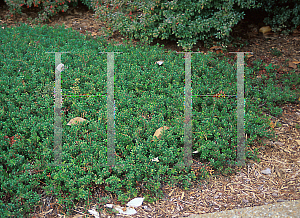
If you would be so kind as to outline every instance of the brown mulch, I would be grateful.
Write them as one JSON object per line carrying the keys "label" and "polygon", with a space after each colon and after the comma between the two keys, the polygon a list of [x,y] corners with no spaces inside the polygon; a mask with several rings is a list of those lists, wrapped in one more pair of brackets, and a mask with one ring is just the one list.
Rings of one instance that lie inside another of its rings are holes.
{"label": "brown mulch", "polygon": [[[170,187],[165,185],[162,189],[166,195],[163,199],[152,204],[145,202],[137,209],[137,214],[131,217],[173,217],[186,216],[193,214],[209,213],[240,208],[257,206],[279,202],[300,199],[300,117],[300,101],[296,104],[288,104],[282,105],[283,115],[279,118],[272,117],[271,121],[277,124],[274,128],[277,138],[272,140],[257,140],[250,149],[259,148],[261,163],[248,160],[246,166],[241,168],[235,167],[235,173],[229,176],[213,175],[204,181],[193,184],[193,188],[187,191],[177,187]],[[250,61],[260,59],[268,66],[270,62],[279,66],[278,75],[285,74],[293,70],[298,74],[297,62],[300,62],[299,26],[292,35],[287,36],[272,34],[262,35],[257,30],[264,25],[261,17],[253,15],[256,19],[247,17],[238,24],[233,30],[232,35],[241,37],[240,43],[244,44],[248,41],[248,45],[241,48],[227,47],[228,51],[250,51],[254,53]],[[86,29],[94,36],[103,34],[100,28],[106,25],[93,19],[93,11],[84,8],[73,8],[52,18],[46,25],[52,26],[64,23],[66,27],[70,27],[84,34]],[[42,195],[43,206],[35,208],[35,213],[28,216],[35,217],[63,217],[62,206],[58,204],[54,198]],[[96,190],[96,197],[89,201],[90,207],[84,208],[84,203],[78,204],[70,217],[89,217],[88,209],[98,205],[102,208],[101,217],[121,217],[108,212],[111,211],[98,203],[96,198],[102,194]],[[23,15],[18,15],[13,19],[6,20],[5,16],[8,12],[7,8],[3,6],[0,12],[0,22],[5,23],[10,27],[16,25],[14,21],[30,23],[26,21],[27,16],[35,17],[39,9],[33,8],[23,8]],[[150,45],[163,44],[165,49],[183,51],[177,47],[175,42],[156,40]],[[126,37],[116,33],[112,38],[121,44]],[[203,47],[203,44],[199,43],[191,50],[196,51],[197,48],[207,53],[208,49]],[[276,57],[270,51],[273,47],[281,51],[282,55]],[[112,195],[108,203],[116,203],[116,199]],[[300,88],[294,86],[295,90]],[[136,43],[139,40],[132,40]],[[260,74],[265,72],[260,70]]]}

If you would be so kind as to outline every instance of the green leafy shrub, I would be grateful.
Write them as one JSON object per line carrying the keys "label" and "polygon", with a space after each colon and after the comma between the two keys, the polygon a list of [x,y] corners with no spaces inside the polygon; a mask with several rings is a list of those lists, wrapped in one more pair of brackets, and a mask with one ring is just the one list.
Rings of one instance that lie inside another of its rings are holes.
{"label": "green leafy shrub", "polygon": [[[8,16],[12,17],[17,13],[21,14],[22,10],[22,7],[26,7],[28,8],[33,7],[37,7],[42,10],[38,13],[38,17],[31,21],[35,24],[40,23],[46,21],[48,21],[51,16],[55,15],[59,12],[65,12],[68,10],[69,6],[77,6],[78,2],[78,0],[57,0],[53,1],[45,0],[29,0],[25,2],[25,0],[5,0],[5,2],[9,7],[10,14]],[[87,3],[89,3],[89,1],[84,1],[91,10],[91,5]]]}
{"label": "green leafy shrub", "polygon": [[[300,24],[300,20],[299,16],[300,6],[297,0],[290,1],[284,0],[278,1],[260,0],[256,1],[248,0],[240,0],[230,1],[220,0],[211,2],[210,0],[196,1],[198,0],[177,0],[169,1],[165,0],[147,1],[128,1],[120,0],[116,1],[104,0],[81,0],[81,2],[89,8],[95,10],[95,16],[101,20],[108,22],[109,34],[117,31],[132,38],[140,39],[143,42],[149,43],[156,39],[164,39],[177,40],[178,46],[182,46],[186,50],[190,49],[199,41],[203,41],[208,44],[213,41],[219,41],[220,44],[228,44],[232,39],[228,36],[232,29],[239,21],[243,19],[246,10],[250,13],[252,12],[246,9],[255,10],[259,10],[263,12],[267,12],[268,17],[263,21],[267,24],[271,26],[273,31],[282,31],[285,33],[292,31]],[[46,21],[52,16],[60,12],[66,12],[70,6],[78,6],[78,0],[57,0],[53,1],[35,0],[4,0],[9,7],[10,16],[21,12],[22,7],[39,7],[41,10],[38,17],[33,20],[32,23],[38,23]]]}
{"label": "green leafy shrub", "polygon": [[273,32],[281,32],[285,34],[287,34],[291,32],[295,29],[300,25],[300,4],[298,0],[259,0],[260,3],[262,3],[262,8],[261,6],[262,11],[267,13],[268,16],[264,19],[264,23],[271,26]]}
{"label": "green leafy shrub", "polygon": [[117,30],[122,34],[147,42],[152,42],[154,38],[165,39],[178,40],[178,46],[181,46],[185,49],[190,49],[195,45],[197,41],[216,40],[221,40],[225,41],[230,32],[232,27],[238,23],[243,18],[244,14],[243,9],[259,7],[259,5],[255,5],[255,1],[222,1],[224,0],[212,1],[207,0],[201,1],[192,0],[170,1],[165,0],[147,1],[134,1],[127,4],[104,4],[100,5],[94,0],[91,2],[95,9],[95,14],[98,18],[109,22],[109,26],[111,33]]}
{"label": "green leafy shrub", "polygon": [[[63,26],[53,28],[46,25],[33,28],[22,23],[21,27],[1,28],[0,63],[1,70],[0,83],[0,212],[6,216],[23,217],[31,213],[34,207],[41,204],[41,195],[55,197],[66,212],[79,202],[89,200],[95,193],[89,188],[94,187],[118,197],[119,201],[126,202],[130,198],[142,195],[150,203],[162,197],[162,183],[178,184],[187,189],[193,180],[206,178],[209,174],[207,166],[215,170],[231,172],[229,165],[236,160],[236,98],[193,97],[193,151],[199,151],[192,156],[204,165],[197,172],[187,168],[180,169],[176,164],[183,161],[184,155],[184,96],[185,60],[182,55],[171,52],[164,54],[159,46],[150,47],[139,44],[135,47],[125,41],[123,45],[115,47],[108,43],[103,37],[89,40],[89,36],[84,36]],[[276,68],[272,66],[266,67],[268,78],[255,78],[255,71],[261,69],[261,63],[257,61],[253,69],[245,67],[245,127],[248,137],[246,143],[246,158],[255,158],[256,154],[248,148],[257,137],[273,137],[266,126],[267,118],[259,116],[259,104],[266,103],[264,108],[277,116],[281,111],[275,108],[277,104],[296,101],[296,95],[288,88],[289,80],[298,78],[287,74],[285,90],[276,87]],[[236,95],[236,64],[226,57],[217,59],[212,53],[205,54],[192,54],[192,69],[193,95],[208,95],[222,92],[231,95]],[[54,160],[53,148],[54,140],[53,128],[54,124],[53,99],[55,55],[49,53],[54,51],[67,52],[61,55],[62,63],[69,67],[62,72],[61,82],[62,94],[85,94],[100,95],[96,97],[64,97],[61,110],[69,112],[62,114],[63,133],[62,138],[62,167],[51,166]],[[107,117],[106,96],[101,96],[106,94],[107,62],[106,55],[98,52],[124,52],[116,55],[114,69],[115,75],[114,93],[116,108],[115,114],[116,144],[116,166],[111,169],[107,165],[107,136],[106,121]],[[67,126],[69,119],[83,115],[90,121],[88,125]],[[154,131],[163,126],[171,127],[160,141],[151,141]],[[164,59],[164,63],[160,66],[154,62]],[[298,80],[289,82],[298,85]],[[157,157],[159,162],[151,161]]]}

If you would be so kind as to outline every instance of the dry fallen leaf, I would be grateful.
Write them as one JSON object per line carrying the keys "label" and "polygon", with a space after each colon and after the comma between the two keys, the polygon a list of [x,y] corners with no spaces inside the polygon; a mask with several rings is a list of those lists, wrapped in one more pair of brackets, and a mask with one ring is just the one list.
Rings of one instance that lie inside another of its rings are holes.
{"label": "dry fallen leaf", "polygon": [[80,117],[76,117],[72,119],[68,122],[67,126],[68,125],[71,126],[72,125],[76,125],[77,124],[85,121],[90,122],[85,119]]}
{"label": "dry fallen leaf", "polygon": [[271,26],[263,26],[265,27],[261,27],[259,30],[260,33],[261,31],[264,35],[272,30],[270,27]]}
{"label": "dry fallen leaf", "polygon": [[223,48],[220,46],[214,46],[209,49],[211,50],[218,50]]}
{"label": "dry fallen leaf", "polygon": [[223,53],[222,47],[220,46],[214,46],[209,49],[211,50],[215,50],[215,51],[217,54],[222,53]]}
{"label": "dry fallen leaf", "polygon": [[159,140],[161,137],[162,133],[166,130],[170,129],[170,128],[166,126],[162,126],[164,127],[161,127],[155,131],[154,135],[153,136],[153,140],[150,141],[154,141],[154,140],[156,136]]}
{"label": "dry fallen leaf", "polygon": [[297,69],[297,64],[299,64],[300,62],[294,61],[293,62],[289,62],[289,67],[295,69]]}
{"label": "dry fallen leaf", "polygon": [[222,53],[223,53],[223,50],[216,50],[216,52],[217,54]]}

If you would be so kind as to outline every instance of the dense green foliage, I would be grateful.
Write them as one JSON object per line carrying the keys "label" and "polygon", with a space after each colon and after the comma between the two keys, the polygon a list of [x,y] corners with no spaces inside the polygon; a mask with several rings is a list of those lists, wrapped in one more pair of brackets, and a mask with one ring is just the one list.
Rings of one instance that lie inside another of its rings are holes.
{"label": "dense green foliage", "polygon": [[[193,154],[193,158],[202,162],[204,167],[195,173],[189,169],[181,170],[174,165],[183,161],[184,79],[184,59],[182,54],[171,52],[165,54],[161,48],[127,44],[115,47],[107,43],[104,38],[93,39],[63,27],[49,28],[45,26],[32,28],[27,25],[17,27],[0,29],[1,44],[0,49],[0,175],[0,213],[5,216],[21,217],[36,205],[41,204],[39,193],[44,192],[48,196],[54,196],[66,210],[81,200],[86,200],[91,197],[90,187],[96,187],[118,196],[119,200],[124,202],[133,197],[142,195],[146,201],[152,201],[160,197],[162,193],[160,188],[163,183],[180,184],[187,189],[194,179],[204,179],[209,175],[206,167],[230,173],[230,164],[235,162],[236,154],[236,98],[193,97],[193,151],[198,150],[199,154]],[[277,87],[276,66],[262,66],[258,61],[253,68],[245,67],[245,130],[248,137],[246,143],[246,157],[256,159],[256,154],[248,148],[257,137],[273,137],[268,127],[267,118],[260,115],[258,106],[263,103],[262,110],[267,110],[274,116],[279,116],[281,111],[277,104],[296,101],[296,96],[289,88],[289,84],[299,85],[299,78],[288,75],[283,80],[284,90]],[[45,52],[71,52],[62,54],[62,63],[69,67],[62,74],[62,86],[63,94],[81,94],[106,95],[107,56],[98,52],[120,51],[124,54],[115,54],[115,63],[114,67],[115,79],[114,89],[116,106],[115,122],[117,163],[124,165],[115,167],[111,172],[106,164],[107,151],[106,118],[107,118],[106,97],[64,98],[62,110],[66,113],[62,114],[63,137],[63,162],[70,165],[61,168],[49,165],[53,160],[53,131],[54,115],[53,106],[54,70],[55,60],[54,55]],[[225,57],[216,58],[213,54],[192,54],[192,67],[193,95],[215,94],[223,90],[225,94],[236,95],[236,63]],[[67,126],[67,122],[72,118],[81,116],[86,113],[85,118],[90,121],[89,125]],[[170,126],[168,133],[159,141],[151,141],[154,131],[163,126]],[[267,72],[267,76],[259,79],[254,75],[263,67]],[[159,60],[165,60],[161,66],[154,63]],[[159,162],[150,161],[158,156]],[[148,115],[151,119],[142,118]]]}
{"label": "dense green foliage", "polygon": [[[246,9],[249,12],[258,10],[268,16],[264,19],[265,25],[270,25],[273,31],[281,31],[284,33],[288,33],[294,30],[300,23],[300,5],[298,0],[271,0],[234,0],[230,1],[224,0],[179,0],[127,1],[120,0],[116,1],[104,0],[81,0],[89,9],[93,9],[97,18],[108,23],[108,36],[116,31],[131,38],[139,39],[144,42],[150,43],[155,39],[164,39],[177,40],[178,46],[182,46],[185,50],[189,50],[199,41],[203,41],[207,46],[213,41],[218,41],[219,44],[228,45],[231,41],[229,35],[233,27],[244,18]],[[21,13],[21,8],[26,6],[29,7],[40,7],[39,17],[33,20],[33,23],[46,21],[52,16],[60,12],[66,12],[70,6],[74,6],[78,5],[78,0],[57,0],[53,1],[33,0],[5,0],[12,14]]]}
{"label": "dense green foliage", "polygon": [[121,34],[140,39],[144,42],[152,42],[154,38],[165,39],[178,40],[178,45],[188,50],[200,40],[205,41],[214,39],[218,40],[220,39],[225,40],[229,34],[232,27],[238,23],[244,16],[242,9],[257,7],[252,1],[225,1],[221,0],[215,1],[206,0],[202,1],[194,0],[175,0],[173,1],[161,0],[154,1],[145,1],[143,4],[137,1],[132,2],[127,6],[117,8],[114,4],[112,8],[105,5],[98,6],[95,13],[100,19],[110,21],[109,27],[112,31],[119,30]]}
{"label": "dense green foliage", "polygon": [[263,20],[266,24],[271,26],[273,31],[277,32],[280,31],[287,34],[291,32],[300,25],[300,2],[297,0],[259,0],[263,3],[262,9],[269,15]]}

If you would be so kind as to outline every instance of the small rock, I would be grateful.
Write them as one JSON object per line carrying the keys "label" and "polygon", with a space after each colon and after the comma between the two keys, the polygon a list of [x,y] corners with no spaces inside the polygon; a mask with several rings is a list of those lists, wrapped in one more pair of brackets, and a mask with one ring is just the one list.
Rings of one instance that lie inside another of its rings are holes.
{"label": "small rock", "polygon": [[275,145],[283,146],[284,144],[285,143],[278,142],[274,142]]}
{"label": "small rock", "polygon": [[249,201],[245,199],[241,200],[244,202],[242,203],[246,203],[245,204],[249,202]]}
{"label": "small rock", "polygon": [[261,173],[265,174],[266,175],[271,174],[271,170],[268,168],[266,169],[261,171]]}
{"label": "small rock", "polygon": [[264,35],[269,32],[273,30],[269,27],[271,26],[263,26],[265,27],[261,27],[259,30],[260,33],[261,31]]}
{"label": "small rock", "polygon": [[70,125],[75,125],[79,123],[86,122],[84,121],[90,122],[85,119],[80,117],[76,117],[72,119],[68,122],[68,124],[66,125],[72,126]]}

